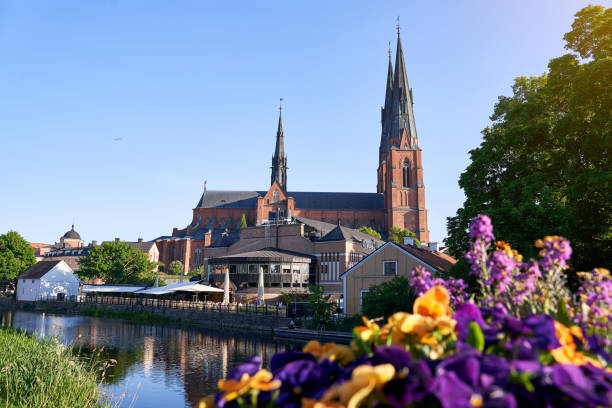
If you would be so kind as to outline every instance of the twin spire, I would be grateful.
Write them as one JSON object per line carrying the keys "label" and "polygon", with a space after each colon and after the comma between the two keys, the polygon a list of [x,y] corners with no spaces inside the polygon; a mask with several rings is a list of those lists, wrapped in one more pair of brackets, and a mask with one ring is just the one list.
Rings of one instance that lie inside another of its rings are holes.
{"label": "twin spire", "polygon": [[274,156],[272,158],[272,163],[271,184],[277,181],[281,187],[286,193],[287,189],[286,181],[287,177],[287,159],[284,150],[284,137],[282,125],[282,98],[280,98],[281,104],[279,107],[279,119],[276,140],[276,144]]}
{"label": "twin spire", "polygon": [[398,22],[398,33],[395,64],[395,70],[391,61],[391,51],[389,47],[389,61],[385,100],[385,104],[381,111],[382,130],[381,135],[380,151],[383,152],[390,148],[389,139],[399,138],[405,129],[409,140],[417,141],[417,136],[412,104],[413,105],[412,93],[407,78],[404,54],[401,42],[399,27]]}

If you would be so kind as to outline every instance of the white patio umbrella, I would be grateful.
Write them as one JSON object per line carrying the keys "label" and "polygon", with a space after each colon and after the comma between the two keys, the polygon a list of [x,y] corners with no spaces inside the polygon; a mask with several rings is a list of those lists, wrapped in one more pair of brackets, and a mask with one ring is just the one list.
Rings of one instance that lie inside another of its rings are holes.
{"label": "white patio umbrella", "polygon": [[257,297],[257,301],[258,305],[263,305],[264,303],[264,281],[263,268],[260,267],[259,273],[258,286]]}
{"label": "white patio umbrella", "polygon": [[229,304],[230,300],[229,291],[229,281],[230,283],[229,274],[229,269],[226,269],[225,273],[224,288],[223,304]]}

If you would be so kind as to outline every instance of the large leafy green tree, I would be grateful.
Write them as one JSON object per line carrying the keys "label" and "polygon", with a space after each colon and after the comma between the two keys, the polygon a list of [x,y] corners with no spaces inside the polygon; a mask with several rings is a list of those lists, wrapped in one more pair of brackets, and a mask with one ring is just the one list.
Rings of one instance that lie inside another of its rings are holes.
{"label": "large leafy green tree", "polygon": [[28,243],[20,234],[14,231],[10,231],[0,236],[0,286],[5,286],[14,287],[16,277],[33,265],[36,261],[33,248]]}
{"label": "large leafy green tree", "polygon": [[79,260],[80,268],[77,272],[81,278],[100,278],[107,284],[136,284],[149,286],[154,284],[156,275],[154,263],[149,262],[146,254],[124,242],[112,241],[93,248]]}
{"label": "large leafy green tree", "polygon": [[455,216],[447,219],[448,237],[445,241],[454,257],[460,257],[469,247],[467,230],[470,219],[480,213],[489,215],[494,223],[496,237],[507,241],[525,255],[535,256],[534,241],[544,235],[562,235],[570,239],[574,252],[572,265],[579,270],[600,266],[610,267],[612,258],[612,170],[610,162],[612,139],[612,10],[599,6],[588,6],[576,13],[572,30],[563,36],[569,53],[549,62],[547,73],[539,77],[520,77],[515,80],[512,96],[501,96],[494,109],[491,126],[484,129],[482,145],[470,152],[471,162],[459,178],[459,185],[465,191],[466,200]]}

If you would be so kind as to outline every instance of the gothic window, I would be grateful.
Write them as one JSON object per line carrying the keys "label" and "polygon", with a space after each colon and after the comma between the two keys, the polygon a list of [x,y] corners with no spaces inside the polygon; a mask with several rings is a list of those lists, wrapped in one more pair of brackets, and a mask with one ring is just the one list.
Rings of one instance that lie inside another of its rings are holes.
{"label": "gothic window", "polygon": [[195,251],[195,266],[199,266],[201,261],[201,250],[200,248],[196,248]]}
{"label": "gothic window", "polygon": [[172,247],[171,252],[171,260],[175,260],[175,249],[176,248]]}
{"label": "gothic window", "polygon": [[273,195],[273,203],[278,203],[280,200],[280,194],[278,190],[274,190]]}
{"label": "gothic window", "polygon": [[403,181],[402,186],[405,187],[409,187],[410,185],[410,172],[409,168],[410,164],[408,160],[407,159],[403,162],[402,169],[402,173]]}

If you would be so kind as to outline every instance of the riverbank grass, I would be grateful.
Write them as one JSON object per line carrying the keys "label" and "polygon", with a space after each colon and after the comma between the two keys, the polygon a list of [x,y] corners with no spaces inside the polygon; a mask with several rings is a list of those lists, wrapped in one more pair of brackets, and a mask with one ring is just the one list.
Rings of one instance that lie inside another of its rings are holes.
{"label": "riverbank grass", "polygon": [[71,348],[61,345],[56,339],[40,340],[22,331],[6,327],[0,327],[0,407],[28,408],[32,407],[47,408],[71,408],[75,407],[86,408],[100,408],[109,406],[103,399],[98,387],[97,373],[98,365],[93,361],[84,362],[78,359],[73,353]]}

